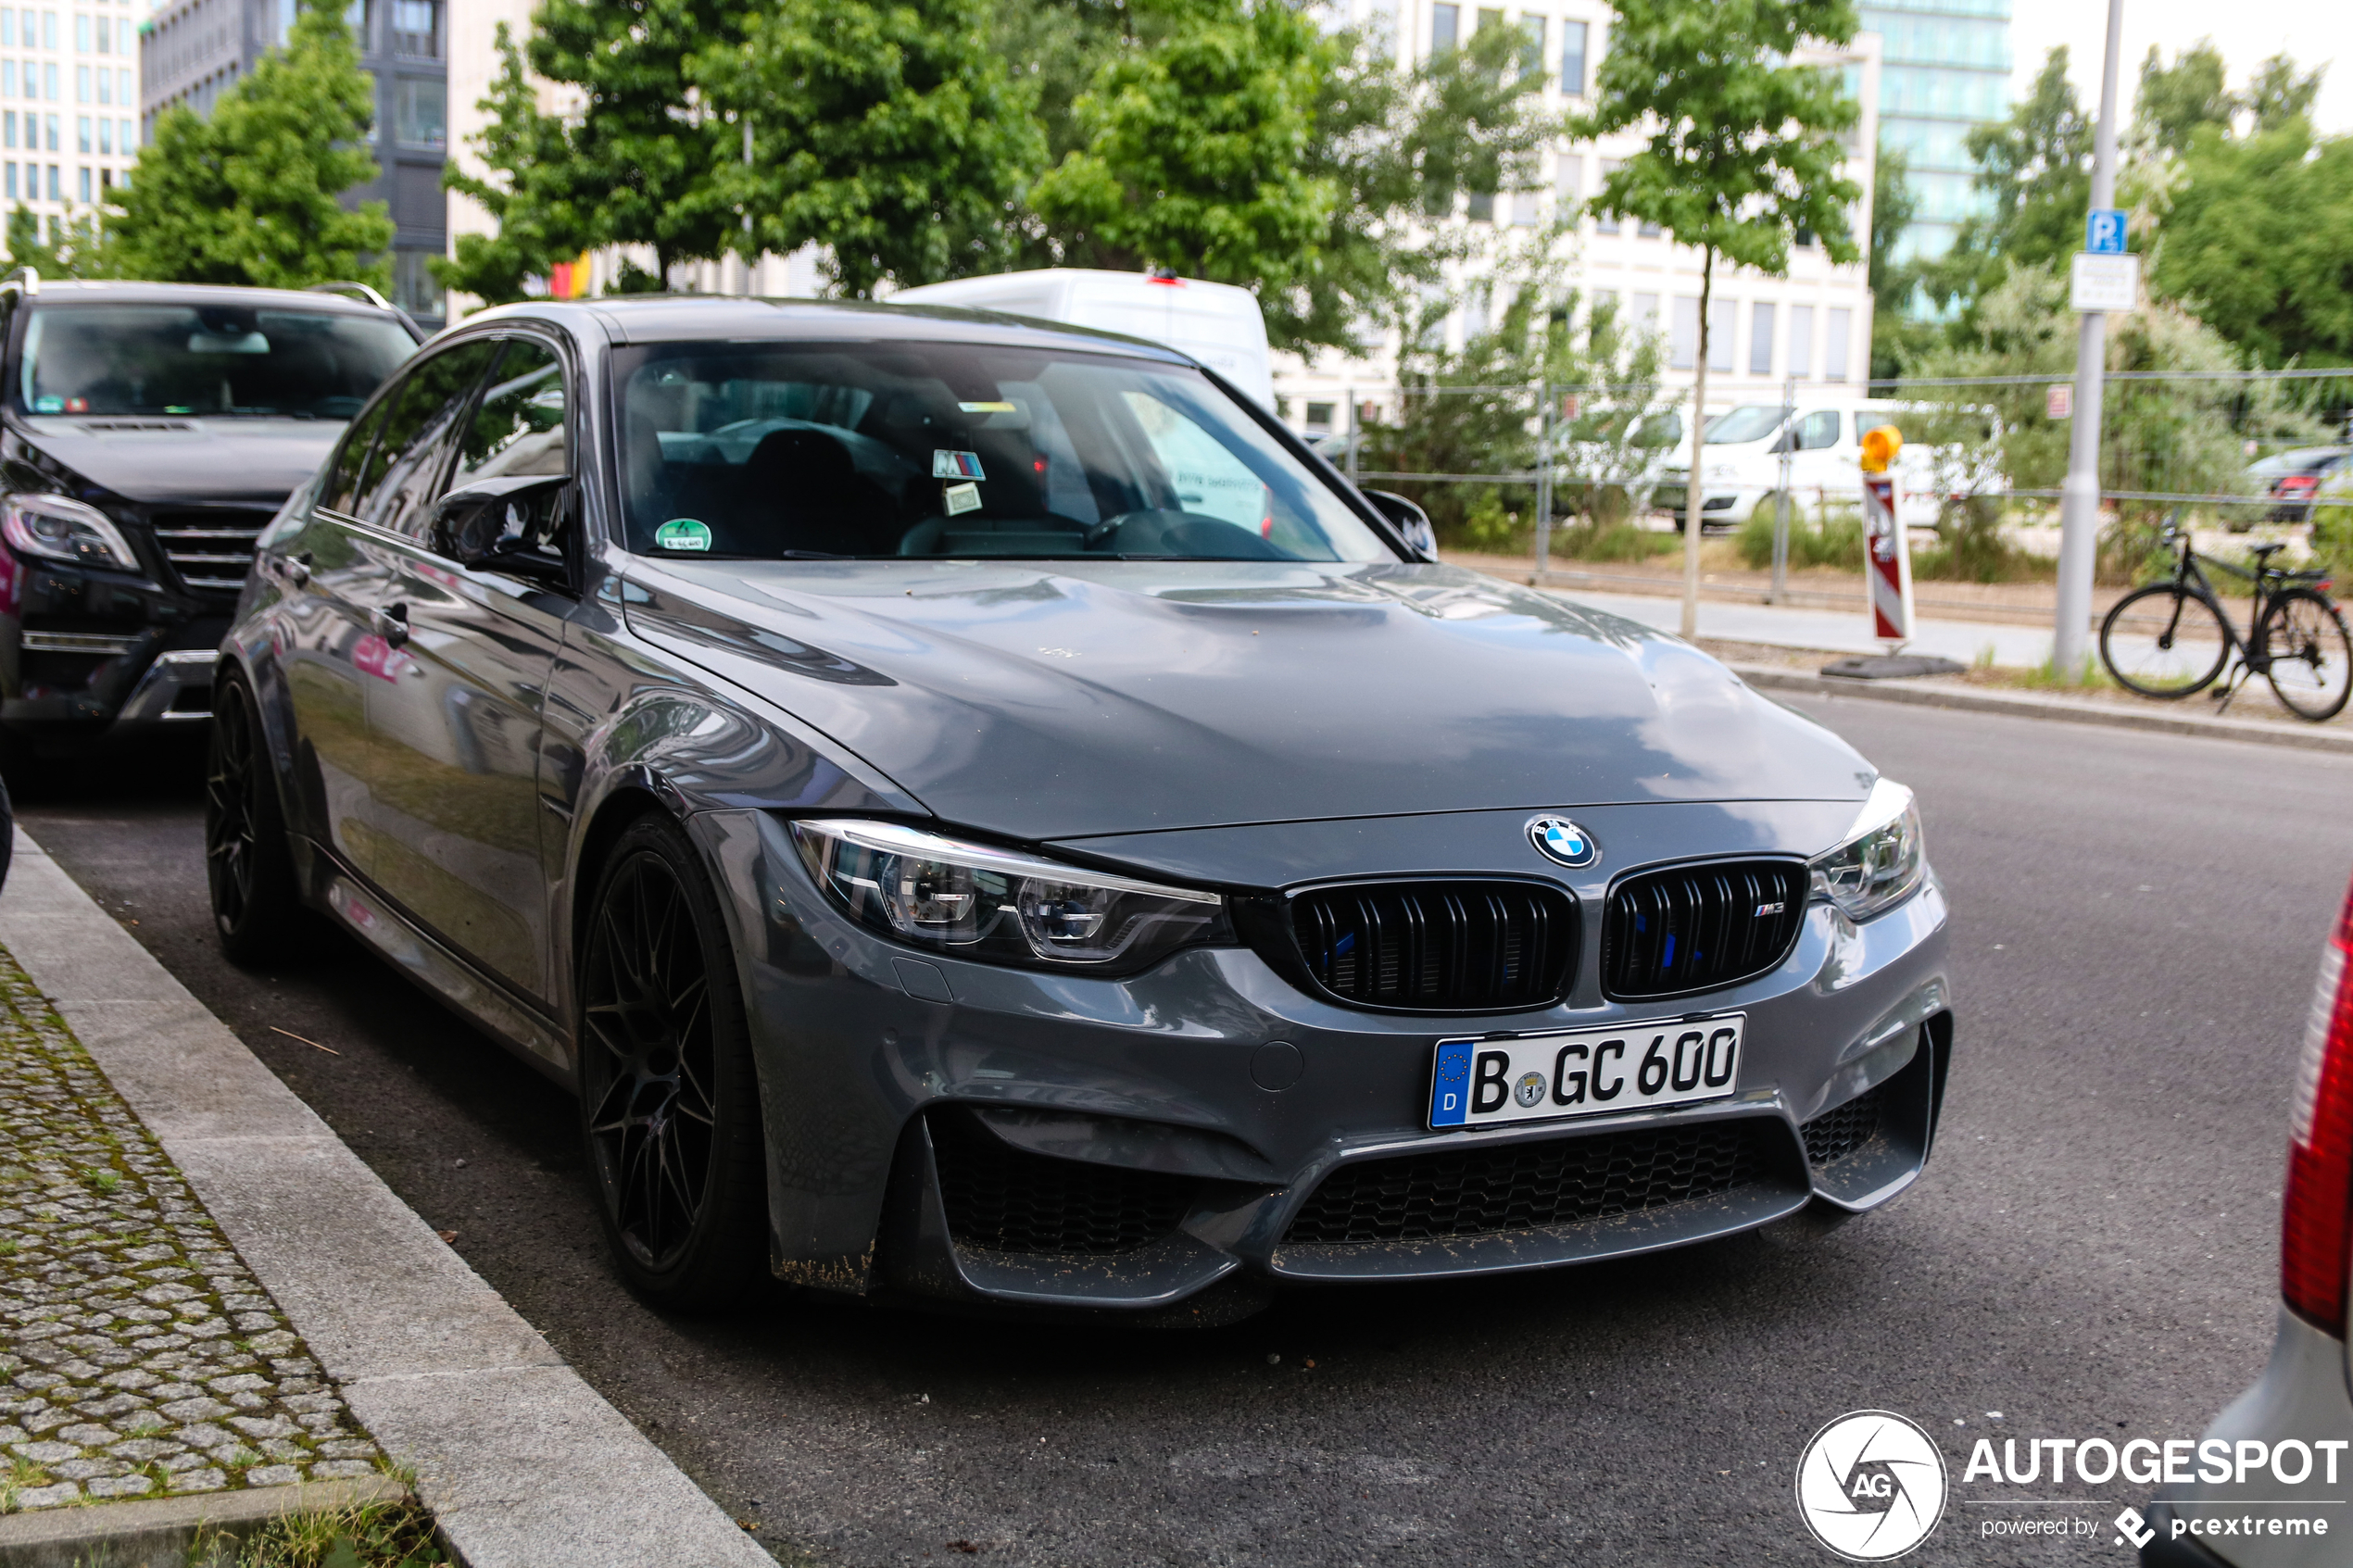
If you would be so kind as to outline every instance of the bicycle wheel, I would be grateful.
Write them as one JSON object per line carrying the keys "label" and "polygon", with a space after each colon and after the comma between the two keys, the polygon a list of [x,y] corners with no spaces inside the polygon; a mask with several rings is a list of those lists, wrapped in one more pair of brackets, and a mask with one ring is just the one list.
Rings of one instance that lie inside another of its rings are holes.
{"label": "bicycle wheel", "polygon": [[2308,588],[2288,589],[2274,598],[2262,621],[2257,646],[2268,655],[2267,678],[2282,703],[2305,720],[2319,721],[2333,718],[2345,708],[2353,688],[2353,641],[2339,612],[2326,597]]}
{"label": "bicycle wheel", "polygon": [[2159,699],[2177,699],[2207,687],[2221,674],[2232,646],[2228,630],[2214,601],[2196,591],[2169,583],[2144,587],[2120,600],[2102,621],[2098,647],[2102,662],[2120,684],[2140,695]]}

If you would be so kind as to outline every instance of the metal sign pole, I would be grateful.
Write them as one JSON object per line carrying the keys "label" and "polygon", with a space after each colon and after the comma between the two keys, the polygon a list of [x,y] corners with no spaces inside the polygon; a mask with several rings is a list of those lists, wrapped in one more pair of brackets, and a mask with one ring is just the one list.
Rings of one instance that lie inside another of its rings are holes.
{"label": "metal sign pole", "polygon": [[1776,495],[1776,511],[1773,538],[1771,581],[1768,602],[1777,605],[1783,603],[1787,594],[1786,582],[1791,520],[1794,432],[1792,428],[1794,410],[1794,376],[1785,377]]}
{"label": "metal sign pole", "polygon": [[[2090,608],[2099,521],[2099,460],[2104,386],[2105,312],[2087,309],[2081,320],[2069,465],[2062,492],[2062,527],[2053,649],[2053,673],[2059,682],[2072,684],[2081,678],[2088,658]],[[2101,105],[2095,135],[2090,206],[2095,210],[2113,207],[2122,0],[2109,0]]]}
{"label": "metal sign pole", "polygon": [[1344,390],[1348,407],[1347,442],[1345,456],[1345,471],[1352,484],[1358,484],[1360,468],[1361,422],[1356,394],[1352,384]]}

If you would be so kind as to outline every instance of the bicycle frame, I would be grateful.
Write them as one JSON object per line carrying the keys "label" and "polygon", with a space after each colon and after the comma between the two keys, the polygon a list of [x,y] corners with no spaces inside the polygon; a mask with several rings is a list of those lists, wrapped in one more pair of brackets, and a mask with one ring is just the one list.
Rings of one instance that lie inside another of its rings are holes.
{"label": "bicycle frame", "polygon": [[[2179,532],[2180,556],[2173,580],[2176,586],[2195,589],[2214,606],[2231,653],[2236,656],[2244,671],[2249,675],[2264,672],[2271,661],[2268,651],[2256,646],[2269,606],[2294,579],[2292,574],[2267,562],[2251,569],[2236,567],[2228,562],[2197,555],[2188,532]],[[2210,565],[2253,584],[2251,622],[2247,633],[2243,637],[2221,612],[2221,596],[2204,569]]]}

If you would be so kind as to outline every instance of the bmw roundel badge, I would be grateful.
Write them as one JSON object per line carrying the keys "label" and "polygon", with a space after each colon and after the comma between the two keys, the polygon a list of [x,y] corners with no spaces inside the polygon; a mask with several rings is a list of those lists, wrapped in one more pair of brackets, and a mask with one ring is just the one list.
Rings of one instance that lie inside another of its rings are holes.
{"label": "bmw roundel badge", "polygon": [[1598,858],[1598,845],[1588,831],[1566,818],[1541,815],[1528,823],[1528,834],[1535,847],[1546,857],[1565,866],[1580,869],[1592,865]]}

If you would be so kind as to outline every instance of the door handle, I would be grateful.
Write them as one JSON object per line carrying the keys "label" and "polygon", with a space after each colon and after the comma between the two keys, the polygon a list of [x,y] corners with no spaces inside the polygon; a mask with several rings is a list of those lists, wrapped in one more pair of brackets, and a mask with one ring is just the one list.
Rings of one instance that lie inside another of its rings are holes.
{"label": "door handle", "polygon": [[410,631],[408,621],[408,607],[403,603],[395,603],[380,612],[380,624],[381,633],[387,644],[395,647],[403,646],[409,639]]}
{"label": "door handle", "polygon": [[279,568],[280,573],[285,580],[297,586],[307,583],[310,578],[311,552],[306,551],[281,559]]}

